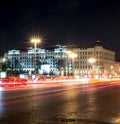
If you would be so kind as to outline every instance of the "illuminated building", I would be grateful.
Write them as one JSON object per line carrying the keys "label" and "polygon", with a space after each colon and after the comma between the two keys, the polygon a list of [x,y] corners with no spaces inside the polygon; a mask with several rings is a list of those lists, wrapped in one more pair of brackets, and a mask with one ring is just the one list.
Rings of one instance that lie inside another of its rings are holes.
{"label": "illuminated building", "polygon": [[[37,71],[40,73],[50,73],[54,74],[59,75],[60,71],[60,68],[64,67],[65,65],[63,64],[66,58],[66,52],[65,54],[66,48],[66,46],[57,45],[53,48],[50,47],[45,49],[46,48],[36,48],[36,61]],[[13,70],[13,71],[17,70],[18,71],[22,70],[28,72],[33,72],[35,68],[34,67],[34,50],[35,52],[34,48],[31,48],[26,51],[14,50],[9,50],[8,53],[5,54],[5,58],[7,59],[8,63],[8,70]]]}
{"label": "illuminated building", "polygon": [[[109,76],[111,72],[111,66],[114,66],[115,64],[115,52],[107,49],[102,46],[101,43],[102,42],[97,41],[95,46],[91,48],[73,48],[72,50],[77,54],[77,58],[75,60],[75,75],[86,76],[91,76],[91,74],[94,74],[94,76],[96,75],[100,77],[101,76],[106,75],[104,76]],[[91,58],[94,58],[95,60],[95,62],[91,64],[88,60]]]}
{"label": "illuminated building", "polygon": [[[70,75],[72,74],[82,76],[80,77],[87,76],[91,76],[91,74],[95,76],[95,75],[102,76],[108,76],[112,74],[114,73],[112,72],[118,72],[118,70],[117,68],[119,64],[116,65],[115,62],[115,52],[105,48],[101,45],[101,42],[97,41],[95,46],[90,48],[79,48],[81,47],[67,48],[66,46],[60,45],[56,45],[55,47],[51,48],[52,47],[40,48],[36,48],[36,60],[37,72],[42,73],[47,73],[51,74],[60,75],[60,71],[62,71],[62,75],[64,70],[64,75]],[[15,50],[11,50],[6,53],[5,56],[7,58],[8,66],[8,71],[9,69],[18,70],[22,70],[30,72],[34,71],[34,48],[30,48],[29,50],[25,51]],[[89,63],[88,59],[93,58],[95,59],[94,63]],[[77,56],[74,58],[72,58],[69,56],[73,54],[74,52]],[[71,53],[67,54],[66,51],[70,50]],[[10,62],[10,67],[9,65]]]}

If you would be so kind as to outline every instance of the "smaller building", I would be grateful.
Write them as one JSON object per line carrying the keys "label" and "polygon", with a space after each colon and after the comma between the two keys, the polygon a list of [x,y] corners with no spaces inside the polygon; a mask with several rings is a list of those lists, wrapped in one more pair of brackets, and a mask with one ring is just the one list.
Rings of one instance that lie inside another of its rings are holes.
{"label": "smaller building", "polygon": [[[75,75],[78,75],[82,77],[87,76],[89,77],[94,76],[109,76],[111,73],[111,68],[114,64],[115,66],[115,52],[111,50],[104,48],[101,44],[101,42],[97,41],[95,46],[94,47],[86,48],[72,48],[72,51],[77,54],[77,58],[74,59],[74,63],[75,67],[74,71]],[[89,59],[93,58],[92,59],[94,58],[95,61],[90,63],[89,60]]]}

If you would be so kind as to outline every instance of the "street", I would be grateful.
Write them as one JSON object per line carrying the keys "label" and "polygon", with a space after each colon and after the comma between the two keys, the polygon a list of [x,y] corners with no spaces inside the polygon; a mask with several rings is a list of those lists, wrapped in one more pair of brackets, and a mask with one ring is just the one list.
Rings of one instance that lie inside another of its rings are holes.
{"label": "street", "polygon": [[0,92],[0,124],[55,124],[119,124],[120,122],[120,81],[109,81],[111,82],[87,83],[82,84],[78,82],[63,82],[47,84],[43,84],[28,86],[12,88],[10,87],[1,87]]}

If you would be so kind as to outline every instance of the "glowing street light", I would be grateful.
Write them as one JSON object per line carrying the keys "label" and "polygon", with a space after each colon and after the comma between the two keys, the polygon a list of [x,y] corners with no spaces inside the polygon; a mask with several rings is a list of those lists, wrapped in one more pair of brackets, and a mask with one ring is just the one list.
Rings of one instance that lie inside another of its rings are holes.
{"label": "glowing street light", "polygon": [[72,52],[69,56],[71,57],[69,58],[72,58],[73,70],[73,74],[74,76],[75,66],[75,61],[74,60],[77,56],[77,54],[73,53]]}
{"label": "glowing street light", "polygon": [[112,78],[112,76],[113,66],[110,66],[110,78]]}
{"label": "glowing street light", "polygon": [[73,59],[77,57],[77,54],[73,53],[72,54],[71,52],[70,57]]}
{"label": "glowing street light", "polygon": [[41,42],[41,39],[39,39],[35,38],[34,40],[34,38],[30,40],[32,41],[30,42],[34,43],[34,71],[36,75],[36,52],[37,44]]}
{"label": "glowing street light", "polygon": [[4,66],[4,71],[8,72],[7,71],[7,59],[6,58],[2,58],[2,62]]}
{"label": "glowing street light", "polygon": [[89,58],[88,61],[90,64],[94,64],[96,61],[96,59],[94,58]]}
{"label": "glowing street light", "polygon": [[2,61],[5,62],[6,62],[6,58],[3,58]]}
{"label": "glowing street light", "polygon": [[69,76],[69,55],[73,52],[66,50],[65,52],[67,56],[66,63],[66,76]]}
{"label": "glowing street light", "polygon": [[[73,67],[72,69],[74,74],[75,63],[74,62],[74,58],[78,57],[77,56],[77,54],[76,54],[71,51],[66,51],[67,56],[67,60],[68,72],[68,76],[69,74],[69,66],[68,62],[69,64],[68,59],[71,58],[72,59],[72,63]],[[67,73],[67,68],[66,71]]]}
{"label": "glowing street light", "polygon": [[96,61],[96,59],[94,58],[89,58],[88,61],[92,66],[92,77],[93,75],[93,66]]}

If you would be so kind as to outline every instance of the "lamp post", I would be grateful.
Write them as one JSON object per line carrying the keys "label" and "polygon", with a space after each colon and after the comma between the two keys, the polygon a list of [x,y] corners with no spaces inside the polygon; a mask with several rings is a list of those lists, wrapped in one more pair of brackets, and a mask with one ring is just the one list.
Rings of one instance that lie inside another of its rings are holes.
{"label": "lamp post", "polygon": [[[7,59],[5,58],[0,58],[0,79],[2,77],[6,77],[7,75]],[[1,72],[2,71],[4,72]]]}
{"label": "lamp post", "polygon": [[110,78],[112,78],[112,76],[113,66],[110,66]]}
{"label": "lamp post", "polygon": [[7,74],[7,59],[5,58],[3,58],[2,61],[4,65],[4,72],[5,70]]}
{"label": "lamp post", "polygon": [[66,61],[67,59],[66,63],[66,75],[69,76],[69,67],[70,69],[69,65],[70,61],[69,63],[69,57],[72,52],[70,51],[66,51],[67,57]]}
{"label": "lamp post", "polygon": [[73,72],[73,76],[75,74],[74,70],[75,72],[75,61],[74,60],[77,56],[77,54],[73,53],[71,53],[70,56],[72,59],[72,63],[73,67],[72,68]]}
{"label": "lamp post", "polygon": [[92,67],[92,78],[93,76],[93,66],[96,61],[96,59],[94,58],[89,58],[88,61],[91,65]]}
{"label": "lamp post", "polygon": [[37,43],[42,42],[40,41],[42,40],[38,39],[34,38],[36,39],[31,39],[31,42],[34,43],[34,72],[36,75],[36,53]]}
{"label": "lamp post", "polygon": [[[69,61],[68,61],[70,57],[72,60],[71,64],[72,62],[72,70],[74,75],[75,65],[74,58],[78,57],[76,56],[78,55],[70,51],[66,51],[67,55],[67,62],[68,74],[69,77]],[[66,71],[67,73],[67,68]]]}

